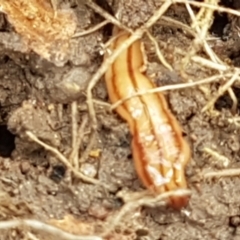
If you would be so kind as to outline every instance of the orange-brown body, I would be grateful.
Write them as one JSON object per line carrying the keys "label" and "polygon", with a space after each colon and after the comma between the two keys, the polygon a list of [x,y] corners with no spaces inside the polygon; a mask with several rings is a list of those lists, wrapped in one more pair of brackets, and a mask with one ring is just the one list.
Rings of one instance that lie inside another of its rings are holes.
{"label": "orange-brown body", "polygon": [[[160,92],[153,94],[147,94],[131,98],[116,108],[117,113],[128,122],[132,136],[132,149],[136,170],[141,180],[146,187],[158,194],[168,191],[179,189],[186,189],[187,185],[184,172],[185,167],[191,156],[189,147],[182,135],[182,130],[178,122],[169,109],[166,101],[164,97]],[[105,75],[106,84],[110,100],[114,103],[139,91],[156,88],[153,82],[146,76],[142,70],[144,66],[144,53],[142,49],[141,40],[135,42],[127,49],[123,51],[109,68]],[[174,208],[179,209],[188,203],[188,196],[179,196],[169,198],[169,204]],[[129,36],[128,32],[119,35],[110,47],[110,50],[117,49]]]}

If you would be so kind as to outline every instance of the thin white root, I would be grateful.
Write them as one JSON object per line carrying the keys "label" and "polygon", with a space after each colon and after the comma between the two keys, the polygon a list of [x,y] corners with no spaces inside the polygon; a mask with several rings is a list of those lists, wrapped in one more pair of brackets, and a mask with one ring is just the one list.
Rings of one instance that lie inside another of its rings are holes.
{"label": "thin white root", "polygon": [[214,171],[203,173],[203,178],[208,179],[206,178],[222,177],[227,177],[240,176],[240,169],[226,169],[224,170],[218,171]]}
{"label": "thin white root", "polygon": [[122,196],[118,196],[120,197],[124,200],[128,199],[128,202],[126,202],[114,219],[108,225],[107,230],[101,235],[104,236],[104,237],[111,233],[118,224],[122,221],[124,216],[128,213],[128,214],[132,212],[142,206],[153,207],[165,205],[166,203],[164,200],[170,197],[175,196],[186,196],[191,195],[191,191],[188,189],[178,189],[180,190],[171,191],[163,193],[157,196],[155,196],[146,191],[142,192],[142,197],[140,193],[138,194],[134,193],[133,199],[131,201],[128,195],[126,199],[123,193]]}
{"label": "thin white root", "polygon": [[73,172],[74,175],[83,181],[89,183],[102,186],[108,189],[109,188],[107,184],[105,184],[98,180],[87,176],[82,173],[74,168],[65,156],[59,152],[56,148],[54,148],[43,142],[39,139],[30,131],[26,131],[26,135],[32,140],[37,143],[41,146],[43,147],[47,150],[53,153],[62,163],[66,165],[69,170]]}
{"label": "thin white root", "polygon": [[18,227],[25,226],[29,227],[35,230],[53,235],[61,239],[68,240],[102,240],[102,238],[97,236],[81,236],[68,233],[58,228],[48,224],[42,222],[37,220],[31,220],[25,219],[27,220],[14,220],[4,221],[0,221],[0,229],[7,229],[14,228]]}

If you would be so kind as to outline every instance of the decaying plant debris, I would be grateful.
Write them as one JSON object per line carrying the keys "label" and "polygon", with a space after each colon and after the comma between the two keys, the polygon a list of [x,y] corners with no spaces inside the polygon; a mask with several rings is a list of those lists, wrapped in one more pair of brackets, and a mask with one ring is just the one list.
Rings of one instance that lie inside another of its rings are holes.
{"label": "decaying plant debris", "polygon": [[[15,46],[22,41],[28,50],[14,47],[5,52],[7,38],[0,41],[1,52],[0,61],[0,111],[1,123],[16,135],[15,148],[10,158],[0,158],[0,190],[11,200],[0,203],[0,208],[5,210],[1,216],[0,227],[3,238],[16,239],[107,239],[165,239],[238,239],[240,235],[239,218],[240,214],[239,191],[240,159],[239,88],[240,72],[238,50],[240,49],[238,20],[240,16],[237,1],[207,0],[203,1],[171,0],[160,1],[154,0],[111,1],[65,1],[62,6],[60,1],[18,0],[0,2],[1,19],[7,19],[7,25],[2,20],[0,34],[16,33],[20,37],[16,41]],[[190,190],[166,193],[157,197],[144,190],[136,175],[131,157],[129,132],[126,125],[110,111],[128,99],[122,99],[112,107],[108,102],[106,90],[101,80],[106,70],[116,57],[136,39],[143,39],[148,57],[148,74],[159,87],[149,92],[141,92],[136,95],[148,94],[161,91],[168,91],[168,99],[172,110],[182,125],[191,145],[193,158],[186,171]],[[76,94],[76,97],[52,102],[49,92],[62,82],[73,88],[68,77],[75,68],[81,73],[73,76],[82,82],[81,71],[91,77],[85,92]],[[107,59],[102,60],[102,51],[106,48],[102,39],[109,39],[109,22],[132,33],[128,40]],[[187,208],[179,212],[165,208],[164,199],[174,194],[178,195],[185,194],[192,196]],[[212,28],[217,18],[226,17],[227,24],[221,30],[220,36],[214,34]],[[80,61],[71,62],[68,57],[70,50],[83,57]],[[86,30],[76,32],[77,26],[81,24],[83,12],[90,12],[85,15]],[[76,47],[73,51],[70,41],[74,41],[76,46],[83,45],[85,52]],[[118,17],[117,19],[107,11],[106,2]],[[42,58],[56,65],[40,62]],[[31,49],[39,55],[34,56],[30,54]],[[16,227],[20,230],[8,230]],[[216,181],[210,181],[216,176]]]}
{"label": "decaying plant debris", "polygon": [[0,4],[0,10],[6,14],[10,23],[12,24],[16,32],[20,34],[27,43],[30,51],[31,49],[44,58],[55,63],[56,65],[61,66],[66,62],[69,51],[69,41],[73,35],[76,29],[76,20],[74,15],[71,10],[59,11],[55,11],[51,6],[49,1],[33,0],[30,1],[26,0],[14,1],[3,0]]}

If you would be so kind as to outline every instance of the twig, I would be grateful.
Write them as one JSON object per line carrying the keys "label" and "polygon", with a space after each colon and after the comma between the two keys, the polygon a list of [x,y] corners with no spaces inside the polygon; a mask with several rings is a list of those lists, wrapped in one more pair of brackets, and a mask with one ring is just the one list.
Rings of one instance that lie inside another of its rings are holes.
{"label": "twig", "polygon": [[94,103],[101,106],[105,108],[107,108],[111,107],[111,104],[97,99],[93,99],[93,103]]}
{"label": "twig", "polygon": [[[211,156],[217,160],[217,162],[216,162],[218,166],[221,166],[226,168],[229,165],[230,161],[226,156],[222,155],[216,151],[208,147],[204,147],[203,151]],[[220,163],[222,164],[219,164]]]}
{"label": "twig", "polygon": [[239,116],[235,116],[231,118],[229,118],[227,119],[230,124],[234,124],[237,128],[240,128],[240,117]]}
{"label": "twig", "polygon": [[211,171],[206,173],[202,173],[203,178],[207,178],[220,177],[227,177],[236,176],[240,176],[240,169],[238,168],[236,169],[227,169],[219,171]]}
{"label": "twig", "polygon": [[237,98],[231,86],[228,90],[227,89],[229,95],[233,102],[231,109],[232,114],[236,114],[237,112],[238,99]]}
{"label": "twig", "polygon": [[230,67],[226,65],[220,64],[222,63],[217,63],[201,57],[197,56],[192,56],[191,60],[192,60],[197,63],[199,63],[204,66],[210,68],[220,71],[227,71]]}
{"label": "twig", "polygon": [[79,151],[81,144],[84,134],[84,130],[86,126],[88,119],[88,117],[87,116],[83,116],[81,125],[80,126],[77,132],[77,136],[76,141],[74,146],[73,144],[72,152],[70,156],[70,159],[74,159],[74,161],[77,161],[78,168],[76,169],[79,169]]}
{"label": "twig", "polygon": [[117,107],[122,104],[126,101],[133,97],[142,96],[140,95],[156,93],[165,91],[181,89],[193,87],[199,85],[210,83],[215,81],[218,80],[223,77],[229,76],[232,74],[220,74],[218,75],[217,75],[204,79],[195,82],[191,82],[185,83],[172,85],[160,87],[144,91],[138,92],[135,93],[128,97],[122,99],[116,102],[116,103],[112,105],[111,110],[115,109]]}
{"label": "twig", "polygon": [[58,13],[58,0],[51,0],[51,4],[53,9],[54,14],[54,18],[56,18]]}
{"label": "twig", "polygon": [[93,27],[81,32],[74,34],[75,35],[71,38],[76,38],[80,37],[85,36],[94,32],[106,25],[111,21],[108,20],[106,20],[98,24]]}
{"label": "twig", "polygon": [[173,69],[169,63],[168,65],[168,63],[161,52],[157,42],[156,40],[148,30],[146,32],[148,37],[152,42],[153,43],[158,57],[161,63],[167,68],[171,71],[173,71]]}
{"label": "twig", "polygon": [[210,4],[203,2],[194,1],[190,0],[172,0],[173,5],[175,3],[182,3],[186,4],[187,3],[194,6],[201,8],[203,7],[218,11],[219,12],[225,12],[233,15],[240,16],[240,12],[237,10],[235,10],[228,8],[220,6],[218,6]]}
{"label": "twig", "polygon": [[[72,150],[73,152],[77,145],[77,138],[78,130],[77,132],[78,126],[78,106],[77,101],[73,101],[71,105],[71,109],[72,127]],[[77,169],[78,171],[79,167],[78,156],[76,153],[72,156],[70,156],[69,160],[73,167]]]}
{"label": "twig", "polygon": [[[108,108],[112,105],[109,103],[98,99],[94,99],[94,97],[92,100],[94,104],[100,105],[101,106],[105,108]],[[85,93],[82,94],[87,97],[87,94]]]}
{"label": "twig", "polygon": [[87,0],[83,3],[85,4],[91,8],[96,12],[109,21],[117,26],[121,29],[127,30],[126,31],[131,33],[132,31],[132,30],[122,24],[115,18],[110,14],[104,10],[92,1],[91,0]]}
{"label": "twig", "polygon": [[[198,56],[194,56],[190,59],[193,61],[209,68],[211,68],[220,71],[226,71],[230,69],[230,67],[224,64],[212,62],[211,60],[203,58],[203,57]],[[181,56],[185,56],[186,55],[186,51],[183,51],[182,49],[175,47],[174,48],[174,52],[181,55]],[[165,48],[169,45],[167,43],[162,41],[158,41],[158,44],[163,47]]]}
{"label": "twig", "polygon": [[196,37],[196,33],[187,25],[181,22],[166,16],[162,16],[159,21],[161,24],[162,25],[171,27],[176,28],[182,29],[185,32],[190,34],[191,36]]}
{"label": "twig", "polygon": [[26,226],[34,229],[35,230],[53,235],[61,239],[68,240],[102,240],[102,238],[97,236],[82,236],[71,234],[60,229],[51,225],[47,224],[37,220],[31,220],[25,219],[27,220],[14,220],[4,221],[0,221],[0,229],[4,230],[5,229],[15,228],[17,227]]}
{"label": "twig", "polygon": [[27,232],[27,235],[30,240],[39,240],[39,238],[38,238],[33,234],[31,232]]}
{"label": "twig", "polygon": [[79,160],[80,163],[82,163],[86,161],[87,157],[88,157],[90,152],[92,149],[94,144],[97,137],[97,132],[95,131],[91,131],[90,134],[87,147],[86,148],[84,152]]}
{"label": "twig", "polygon": [[222,63],[222,62],[216,55],[210,47],[206,40],[206,39],[208,32],[209,27],[210,29],[212,19],[213,17],[213,10],[209,9],[201,8],[200,13],[198,14],[198,18],[201,14],[202,12],[203,18],[203,24],[201,24],[201,21],[197,19],[191,7],[188,3],[186,3],[186,7],[192,20],[193,24],[191,25],[195,26],[195,28],[197,32],[197,34],[192,44],[188,53],[184,58],[182,61],[183,66],[182,67],[184,70],[189,61],[199,50],[202,44],[206,53],[214,63],[218,62]]}
{"label": "twig", "polygon": [[47,150],[51,152],[58,157],[59,160],[68,167],[68,169],[74,173],[74,175],[83,181],[86,182],[93,184],[102,186],[108,189],[109,189],[109,186],[96,179],[89,177],[83,174],[79,171],[74,168],[70,163],[66,157],[60,153],[57,149],[50,146],[46,144],[37,138],[32,132],[28,131],[26,131],[26,135],[32,140],[37,143],[41,146],[45,148]]}
{"label": "twig", "polygon": [[168,9],[172,4],[172,0],[165,0],[163,4],[159,7],[159,9],[154,12],[154,13],[149,19],[143,26],[143,30],[150,28],[151,26],[157,22],[160,18]]}
{"label": "twig", "polygon": [[136,200],[125,203],[125,204],[121,209],[119,213],[118,213],[110,224],[108,222],[108,225],[107,230],[102,234],[103,238],[113,231],[116,226],[120,223],[125,215],[132,212],[136,209],[143,206],[154,207],[161,205],[165,205],[166,204],[164,200],[170,197],[175,196],[183,196],[190,195],[192,191],[185,189],[178,189],[180,190],[171,191],[163,193],[157,196],[149,195],[145,195],[145,191],[143,197]]}
{"label": "twig", "polygon": [[59,103],[58,105],[57,103],[57,115],[60,123],[61,122],[63,121],[63,104]]}
{"label": "twig", "polygon": [[219,97],[223,95],[234,83],[238,78],[239,80],[240,69],[236,69],[234,74],[232,75],[231,79],[224,84],[224,85],[219,88],[218,93],[215,97],[212,98],[202,110],[202,112],[204,112],[213,107],[213,106]]}

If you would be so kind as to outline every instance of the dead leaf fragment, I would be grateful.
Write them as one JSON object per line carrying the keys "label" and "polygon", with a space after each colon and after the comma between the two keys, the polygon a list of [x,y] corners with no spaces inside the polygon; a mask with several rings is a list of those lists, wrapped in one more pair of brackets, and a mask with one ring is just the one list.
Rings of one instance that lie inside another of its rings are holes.
{"label": "dead leaf fragment", "polygon": [[0,3],[0,10],[6,14],[10,23],[14,26],[16,32],[20,34],[27,43],[29,47],[29,50],[33,50],[42,57],[52,62],[58,66],[63,66],[68,59],[69,49],[69,41],[75,32],[76,26],[76,20],[75,16],[71,10],[68,10],[55,12],[46,0],[10,0],[2,0]]}

